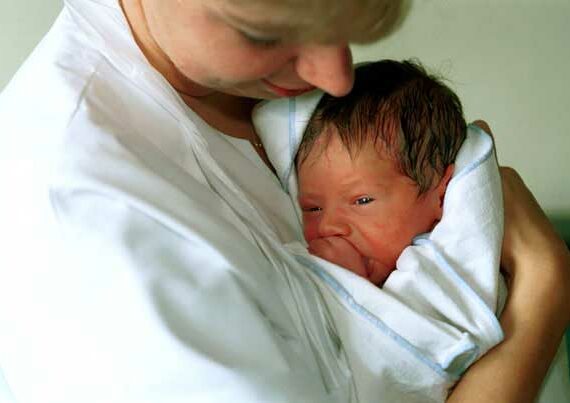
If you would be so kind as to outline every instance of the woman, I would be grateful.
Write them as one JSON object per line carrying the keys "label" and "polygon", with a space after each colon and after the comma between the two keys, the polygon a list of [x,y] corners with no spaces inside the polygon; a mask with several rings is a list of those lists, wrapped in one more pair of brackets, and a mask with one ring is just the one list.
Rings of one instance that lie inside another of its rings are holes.
{"label": "woman", "polygon": [[[327,313],[313,282],[272,246],[300,237],[294,209],[273,178],[266,156],[249,118],[254,99],[297,95],[316,87],[335,95],[347,94],[352,84],[351,57],[347,42],[373,40],[389,30],[397,9],[392,1],[331,1],[189,0],[69,0],[57,23],[0,98],[3,178],[13,185],[13,195],[3,198],[2,221],[12,233],[1,263],[0,321],[11,324],[0,336],[0,365],[16,398],[25,402],[166,401],[348,401],[351,377],[342,354],[335,355],[334,330],[327,328]],[[569,319],[569,255],[522,182],[512,170],[503,170],[507,223],[503,261],[511,276],[511,296],[502,319],[506,341],[476,364],[455,389],[449,401],[532,401]],[[321,358],[336,357],[322,365]]]}

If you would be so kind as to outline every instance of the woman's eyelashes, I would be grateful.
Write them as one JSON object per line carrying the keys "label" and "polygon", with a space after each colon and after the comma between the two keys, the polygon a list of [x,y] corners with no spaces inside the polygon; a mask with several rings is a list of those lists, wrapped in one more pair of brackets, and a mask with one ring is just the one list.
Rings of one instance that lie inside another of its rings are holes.
{"label": "woman's eyelashes", "polygon": [[274,47],[282,43],[281,39],[272,37],[266,37],[246,32],[247,31],[237,30],[243,38],[247,40],[250,44],[261,47]]}

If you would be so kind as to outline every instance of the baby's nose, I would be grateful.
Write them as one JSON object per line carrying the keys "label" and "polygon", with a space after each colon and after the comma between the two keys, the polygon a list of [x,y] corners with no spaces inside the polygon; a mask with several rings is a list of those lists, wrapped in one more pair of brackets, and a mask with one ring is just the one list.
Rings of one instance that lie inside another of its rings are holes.
{"label": "baby's nose", "polygon": [[324,213],[320,221],[318,229],[320,237],[341,236],[346,236],[350,235],[350,227],[347,222],[340,217],[336,214],[332,213]]}

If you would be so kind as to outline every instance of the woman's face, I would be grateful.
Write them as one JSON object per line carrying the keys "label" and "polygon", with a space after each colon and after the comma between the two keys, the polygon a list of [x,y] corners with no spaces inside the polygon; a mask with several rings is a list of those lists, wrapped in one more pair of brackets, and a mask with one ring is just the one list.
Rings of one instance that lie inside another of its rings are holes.
{"label": "woman's face", "polygon": [[348,44],[354,34],[360,39],[369,27],[356,25],[359,14],[367,12],[349,4],[345,13],[341,13],[322,28],[316,29],[309,15],[303,20],[293,17],[291,6],[281,5],[277,2],[222,0],[141,0],[149,33],[164,55],[185,78],[200,86],[236,95],[265,99],[286,96],[294,96],[316,87],[338,97],[349,91],[353,83],[352,60]]}

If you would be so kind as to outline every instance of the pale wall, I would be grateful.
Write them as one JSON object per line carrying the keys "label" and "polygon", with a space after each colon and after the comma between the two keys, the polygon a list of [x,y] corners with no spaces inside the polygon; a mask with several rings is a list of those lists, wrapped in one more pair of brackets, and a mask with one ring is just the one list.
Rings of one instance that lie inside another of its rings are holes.
{"label": "pale wall", "polygon": [[43,35],[49,28],[62,6],[64,0],[0,0],[0,89],[2,89],[16,70]]}
{"label": "pale wall", "polygon": [[373,45],[355,48],[355,60],[370,60],[382,58],[398,59],[416,57],[428,67],[433,68],[451,80],[450,84],[462,99],[468,120],[483,118],[488,121],[495,134],[500,163],[515,167],[521,174],[544,208],[553,213],[570,216],[570,1],[538,0],[452,0],[418,0],[413,2],[410,12],[402,27],[395,35]]}
{"label": "pale wall", "polygon": [[[433,67],[449,78],[463,101],[468,119],[484,118],[490,123],[496,135],[501,163],[517,167],[544,208],[552,212],[570,214],[570,97],[570,0],[417,0],[412,3],[411,11],[402,28],[394,36],[371,46],[355,48],[356,59],[401,58],[416,57],[429,67]],[[50,24],[60,7],[60,0],[0,0],[0,87],[1,89]]]}

